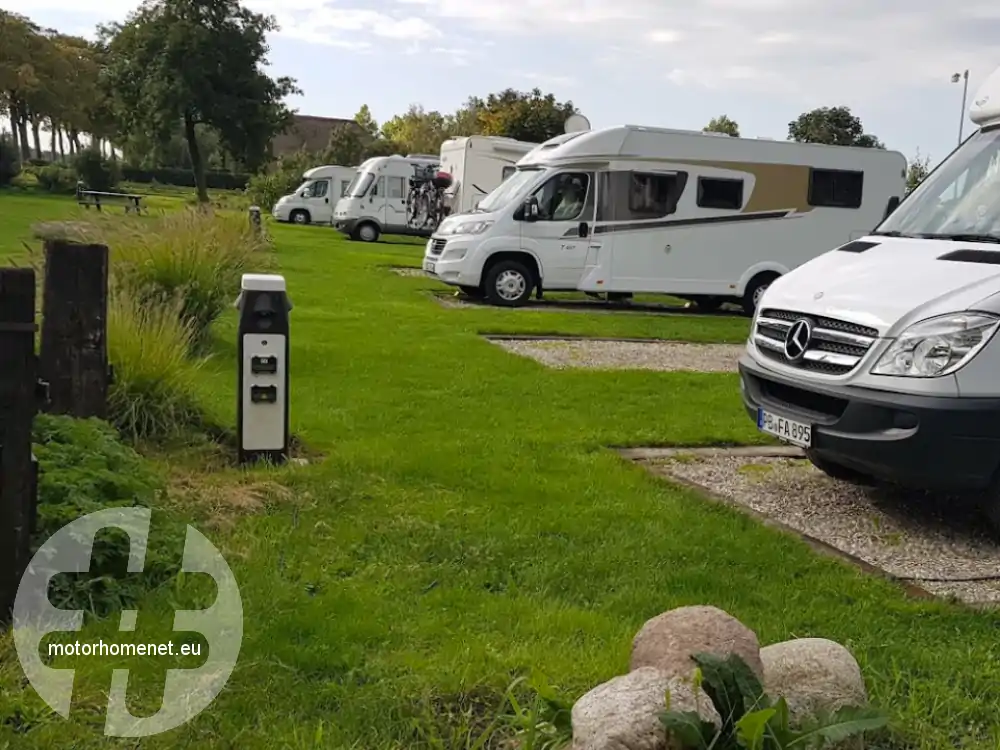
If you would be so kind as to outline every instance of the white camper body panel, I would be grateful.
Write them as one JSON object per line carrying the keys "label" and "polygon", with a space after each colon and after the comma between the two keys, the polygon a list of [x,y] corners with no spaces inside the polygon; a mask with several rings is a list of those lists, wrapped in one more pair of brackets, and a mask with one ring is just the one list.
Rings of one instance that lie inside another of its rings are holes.
{"label": "white camper body panel", "polygon": [[515,168],[517,162],[537,145],[499,136],[467,136],[447,139],[442,145],[440,156],[441,169],[452,175],[454,182],[445,194],[451,214],[463,214],[474,210],[479,201],[499,185]]}
{"label": "white camper body panel", "polygon": [[302,176],[303,182],[294,192],[279,199],[272,210],[272,216],[279,221],[288,221],[301,224],[327,224],[331,221],[336,203],[345,193],[358,168],[335,165],[324,165],[308,169]]}
{"label": "white camper body panel", "polygon": [[[885,150],[820,145],[633,126],[563,134],[535,148],[518,162],[519,174],[482,202],[475,223],[449,216],[428,244],[425,256],[439,280],[469,289],[485,286],[493,255],[520,253],[540,289],[625,293],[664,293],[701,301],[711,299],[747,302],[746,294],[759,295],[768,282],[813,258],[870,231],[896,206],[905,193],[906,160],[900,153]],[[582,212],[568,220],[553,220],[544,209],[535,220],[524,218],[525,200],[535,196],[544,203],[552,194],[554,181],[567,180],[585,188]]]}

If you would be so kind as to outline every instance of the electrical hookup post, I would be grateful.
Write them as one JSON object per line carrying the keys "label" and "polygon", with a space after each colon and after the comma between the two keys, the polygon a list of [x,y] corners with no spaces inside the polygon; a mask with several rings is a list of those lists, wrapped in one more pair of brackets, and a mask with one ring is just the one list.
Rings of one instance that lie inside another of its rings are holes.
{"label": "electrical hookup post", "polygon": [[292,308],[284,277],[280,275],[246,274],[242,277],[241,290],[235,305],[239,311],[238,346],[238,460],[241,465],[264,460],[277,465],[288,461],[290,444],[289,419],[289,313]]}

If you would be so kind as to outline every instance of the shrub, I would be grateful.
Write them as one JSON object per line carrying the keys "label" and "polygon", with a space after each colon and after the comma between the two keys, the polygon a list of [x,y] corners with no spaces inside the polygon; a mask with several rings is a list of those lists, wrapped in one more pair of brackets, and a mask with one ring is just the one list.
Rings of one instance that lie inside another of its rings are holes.
{"label": "shrub", "polygon": [[209,339],[212,324],[234,300],[238,293],[242,274],[252,269],[266,268],[270,263],[266,242],[255,234],[245,216],[214,213],[204,209],[186,209],[141,222],[113,224],[106,240],[112,251],[114,272],[134,298],[143,306],[165,305],[179,299],[179,313],[182,321],[191,327],[193,345],[197,349]]}
{"label": "shrub", "polygon": [[[163,487],[163,479],[146,460],[124,444],[107,423],[95,419],[79,420],[68,417],[39,414],[34,421],[34,452],[39,461],[38,522],[32,541],[33,551],[63,526],[80,517],[105,508],[153,505]],[[116,580],[115,575],[125,574],[130,550],[127,535],[117,533],[100,535],[87,577],[55,575],[49,597],[55,606],[70,609],[85,609],[100,614],[135,603],[143,592],[169,579],[176,564],[172,558],[160,552],[159,546],[151,543],[146,553],[143,581]],[[176,548],[179,537],[176,523],[164,528],[157,522],[155,539],[172,539]]]}
{"label": "shrub", "polygon": [[265,173],[255,175],[251,178],[247,188],[247,192],[252,203],[258,206],[265,212],[269,211],[282,196],[290,194],[302,181],[302,172],[297,169],[289,169],[285,168],[269,174]]}
{"label": "shrub", "polygon": [[73,169],[57,165],[48,165],[36,169],[35,173],[38,184],[42,189],[50,193],[65,194],[75,193],[77,176]]}
{"label": "shrub", "polygon": [[9,185],[20,174],[21,170],[20,158],[17,152],[12,138],[4,134],[0,134],[0,188]]}
{"label": "shrub", "polygon": [[[188,169],[168,168],[145,169],[125,164],[122,168],[122,178],[127,181],[144,184],[157,183],[168,185],[191,188],[195,187],[194,172]],[[208,189],[223,190],[243,190],[250,179],[249,175],[237,173],[206,171],[206,181]]]}
{"label": "shrub", "polygon": [[181,300],[168,304],[148,305],[121,286],[115,285],[109,304],[108,327],[109,358],[114,370],[114,379],[109,390],[109,419],[125,438],[133,441],[166,439],[200,426],[204,423],[203,413],[192,389],[198,378],[201,362],[188,357],[194,336],[193,327],[180,318]]}
{"label": "shrub", "polygon": [[89,148],[79,151],[74,160],[74,168],[78,178],[84,182],[88,189],[96,191],[111,191],[115,189],[120,181],[121,177],[117,162],[104,158],[97,149]]}

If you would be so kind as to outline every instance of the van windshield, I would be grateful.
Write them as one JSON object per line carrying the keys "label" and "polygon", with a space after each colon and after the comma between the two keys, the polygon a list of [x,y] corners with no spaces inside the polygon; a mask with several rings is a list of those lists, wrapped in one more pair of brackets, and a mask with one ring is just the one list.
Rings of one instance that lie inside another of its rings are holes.
{"label": "van windshield", "polygon": [[535,180],[541,169],[537,168],[520,169],[511,175],[479,202],[475,212],[491,212],[501,209],[506,205],[529,183]]}
{"label": "van windshield", "polygon": [[363,197],[366,193],[376,177],[373,172],[357,172],[346,191],[346,195],[353,198]]}
{"label": "van windshield", "polygon": [[876,230],[874,234],[949,239],[1000,241],[1000,128],[981,131],[970,138],[928,176],[896,209]]}

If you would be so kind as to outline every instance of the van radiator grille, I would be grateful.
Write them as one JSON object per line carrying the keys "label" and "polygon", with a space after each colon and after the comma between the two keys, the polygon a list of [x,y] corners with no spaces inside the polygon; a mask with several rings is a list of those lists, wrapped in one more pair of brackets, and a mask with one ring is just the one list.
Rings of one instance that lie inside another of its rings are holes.
{"label": "van radiator grille", "polygon": [[446,239],[431,239],[431,249],[430,251],[432,255],[440,255],[443,251],[446,245],[447,241]]}
{"label": "van radiator grille", "polygon": [[[756,320],[753,336],[754,341],[760,351],[769,358],[786,365],[824,374],[841,375],[853,371],[880,335],[876,329],[827,317],[810,315],[786,310],[764,309]],[[811,327],[811,335],[801,358],[793,361],[785,355],[785,341],[789,330],[800,320],[807,320]]]}

